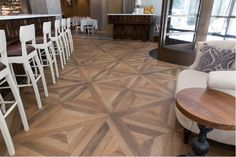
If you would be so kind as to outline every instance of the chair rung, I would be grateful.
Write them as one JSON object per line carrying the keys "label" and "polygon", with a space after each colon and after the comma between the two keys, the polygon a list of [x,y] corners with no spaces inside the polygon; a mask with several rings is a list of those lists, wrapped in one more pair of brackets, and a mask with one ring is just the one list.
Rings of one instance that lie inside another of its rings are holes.
{"label": "chair rung", "polygon": [[7,111],[4,115],[3,117],[6,118],[10,113],[16,106],[18,102],[15,102]]}
{"label": "chair rung", "polygon": [[41,75],[39,75],[36,79],[36,83],[41,77]]}
{"label": "chair rung", "polygon": [[15,103],[15,101],[0,101],[0,104],[10,104]]}
{"label": "chair rung", "polygon": [[17,86],[20,88],[23,87],[28,87],[33,85],[31,84],[22,84]]}
{"label": "chair rung", "polygon": [[0,86],[1,85],[6,82],[5,78],[4,80],[0,82]]}

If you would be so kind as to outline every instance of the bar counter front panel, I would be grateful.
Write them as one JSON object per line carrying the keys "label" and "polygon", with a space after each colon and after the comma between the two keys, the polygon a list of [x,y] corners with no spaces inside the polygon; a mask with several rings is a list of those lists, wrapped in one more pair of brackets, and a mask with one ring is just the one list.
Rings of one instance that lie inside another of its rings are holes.
{"label": "bar counter front panel", "polygon": [[109,24],[113,24],[113,39],[126,39],[141,40],[145,41],[149,40],[150,31],[150,27],[153,26],[155,17],[154,15],[142,15],[122,14],[108,14],[108,20]]}
{"label": "bar counter front panel", "polygon": [[52,28],[54,29],[53,24],[54,26],[54,20],[61,15],[58,14],[52,15],[27,15],[21,16],[23,15],[13,16],[0,16],[0,29],[1,29],[5,30],[7,41],[7,45],[16,43],[14,42],[19,42],[19,32],[20,26],[32,24],[36,24],[35,25],[36,34],[41,34],[42,32],[43,21],[44,22],[51,21],[52,23]]}

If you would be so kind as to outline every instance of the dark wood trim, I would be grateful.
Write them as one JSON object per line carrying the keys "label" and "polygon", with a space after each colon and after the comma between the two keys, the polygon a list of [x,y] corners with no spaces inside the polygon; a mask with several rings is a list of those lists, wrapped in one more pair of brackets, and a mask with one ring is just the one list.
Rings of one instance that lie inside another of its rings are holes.
{"label": "dark wood trim", "polygon": [[150,27],[153,25],[155,16],[149,15],[151,16],[145,15],[110,15],[109,14],[108,19],[109,24],[113,24],[113,39],[128,39],[141,40],[145,41],[149,40],[150,34]]}

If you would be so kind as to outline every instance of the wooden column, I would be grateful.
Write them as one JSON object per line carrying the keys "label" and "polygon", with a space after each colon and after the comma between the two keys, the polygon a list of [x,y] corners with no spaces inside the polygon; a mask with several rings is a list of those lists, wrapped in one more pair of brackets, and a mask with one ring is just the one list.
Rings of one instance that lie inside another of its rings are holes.
{"label": "wooden column", "polygon": [[198,25],[196,33],[196,42],[199,41],[205,41],[207,36],[209,26],[210,22],[211,16],[214,0],[202,0],[201,4],[202,2],[200,13]]}

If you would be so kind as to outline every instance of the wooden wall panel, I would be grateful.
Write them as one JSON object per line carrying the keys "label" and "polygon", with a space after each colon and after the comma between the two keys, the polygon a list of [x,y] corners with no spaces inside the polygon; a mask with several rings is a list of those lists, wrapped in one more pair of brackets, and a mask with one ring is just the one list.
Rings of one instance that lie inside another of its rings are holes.
{"label": "wooden wall panel", "polygon": [[61,0],[61,4],[62,14],[63,15],[67,17],[78,16],[90,16],[90,0],[72,0],[73,5],[72,7],[68,7],[66,4],[66,0]]}

